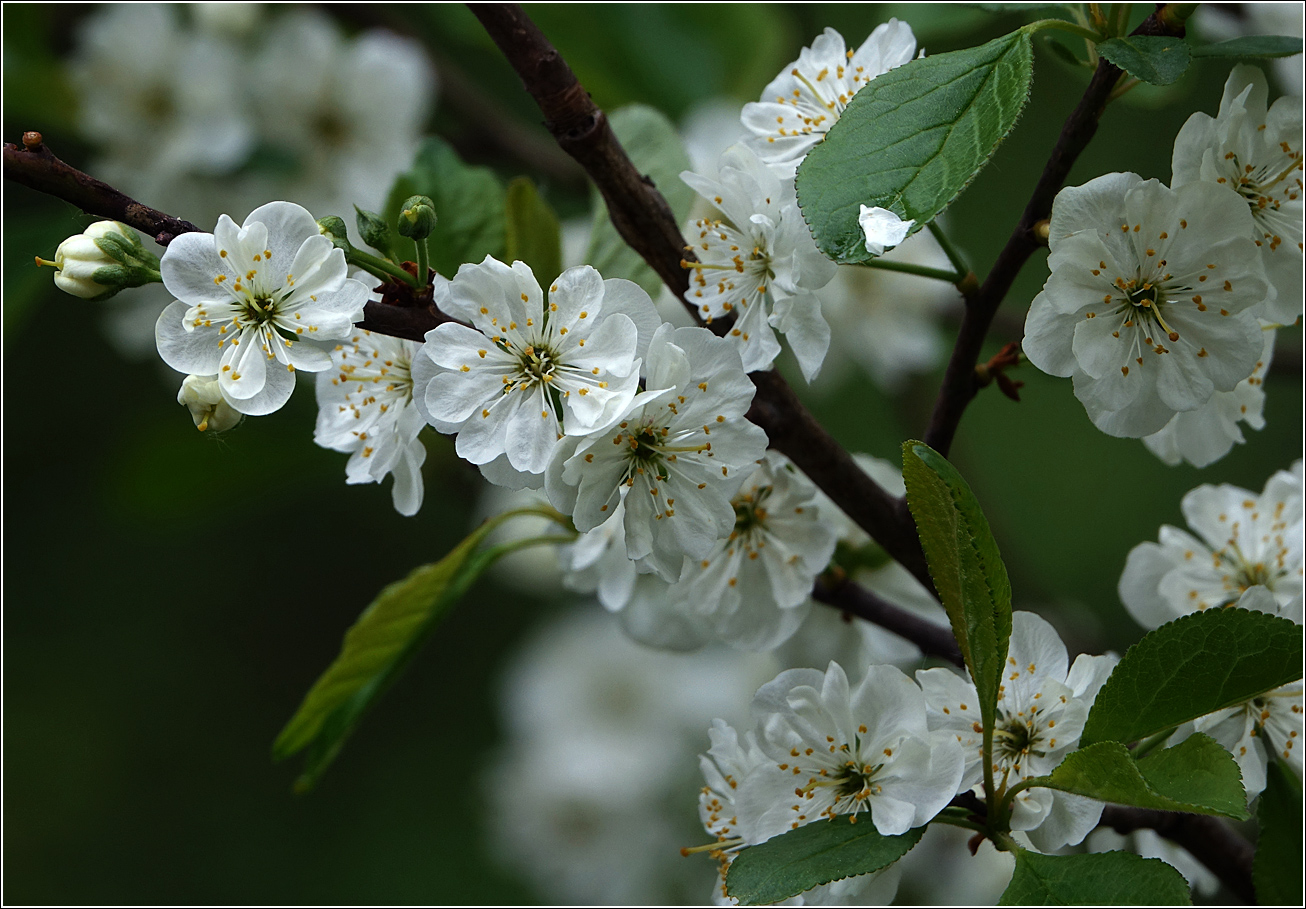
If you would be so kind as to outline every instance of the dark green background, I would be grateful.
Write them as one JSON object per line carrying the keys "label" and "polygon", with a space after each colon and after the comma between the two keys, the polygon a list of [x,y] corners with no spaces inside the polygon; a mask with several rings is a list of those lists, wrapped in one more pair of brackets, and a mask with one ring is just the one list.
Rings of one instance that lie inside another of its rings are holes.
{"label": "dark green background", "polygon": [[[285,410],[215,439],[195,432],[160,364],[121,361],[99,333],[100,307],[59,293],[30,263],[88,221],[64,204],[7,184],[4,201],[4,899],[20,903],[515,902],[539,898],[484,853],[486,818],[478,786],[497,733],[493,684],[513,644],[558,603],[532,601],[485,583],[478,587],[361,729],[313,796],[291,797],[292,767],[270,765],[269,745],[360,609],[381,586],[447,550],[467,529],[476,476],[438,436],[429,444],[426,505],[415,520],[394,514],[387,486],[345,487],[344,457],[312,445],[313,394],[302,387]],[[1165,467],[1136,441],[1112,439],[1092,429],[1068,382],[1022,368],[1023,403],[984,391],[966,414],[953,455],[985,507],[1010,568],[1017,604],[1049,615],[1075,651],[1125,647],[1140,634],[1115,597],[1128,549],[1180,518],[1179,499],[1200,482],[1233,482],[1255,490],[1301,451],[1301,329],[1281,331],[1275,372],[1266,380],[1268,427],[1207,471]],[[827,24],[857,44],[875,23],[896,14],[910,22],[929,53],[979,43],[1022,21],[960,6],[638,6],[530,8],[604,108],[644,101],[677,118],[698,98],[723,92],[747,102]],[[1005,241],[1065,117],[1088,79],[1049,53],[1040,38],[1031,103],[999,154],[948,214],[952,232],[982,274]],[[71,45],[66,23],[84,9],[7,4],[4,12],[5,140],[35,127],[73,164],[86,160],[58,59]],[[1070,183],[1118,169],[1168,181],[1171,140],[1191,110],[1215,111],[1228,65],[1202,63],[1166,90],[1143,86],[1110,107]],[[430,39],[441,61],[452,62],[547,144],[537,113],[467,11],[455,7],[341,9],[350,29],[385,21]],[[900,441],[922,433],[939,377],[916,379],[894,400],[860,380],[812,402],[817,413],[848,448],[896,459]],[[1024,310],[1047,276],[1041,254],[1026,266],[992,334],[993,345],[1018,338]],[[432,126],[467,150],[482,147],[476,121],[444,98]],[[586,194],[545,181],[546,194],[564,215],[584,211]],[[505,177],[530,171],[521,162],[488,154]]]}

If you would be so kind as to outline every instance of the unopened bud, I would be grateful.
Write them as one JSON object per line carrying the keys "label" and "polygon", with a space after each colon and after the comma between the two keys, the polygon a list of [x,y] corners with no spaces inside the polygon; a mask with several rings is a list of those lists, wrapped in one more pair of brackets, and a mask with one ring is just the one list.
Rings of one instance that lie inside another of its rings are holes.
{"label": "unopened bud", "polygon": [[242,414],[233,408],[222,393],[219,381],[216,376],[206,376],[188,375],[183,382],[177,398],[178,402],[189,409],[196,426],[200,431],[222,432],[235,426],[242,418]]}
{"label": "unopened bud", "polygon": [[68,238],[60,244],[52,262],[36,257],[36,264],[55,267],[55,285],[67,293],[87,300],[101,300],[109,298],[123,289],[161,281],[158,258],[143,248],[139,235],[128,226],[116,221],[101,221],[93,224],[82,233]]}
{"label": "unopened bud", "polygon": [[398,230],[403,236],[418,240],[423,240],[430,236],[437,222],[437,217],[433,202],[428,196],[415,195],[408,198],[403,204],[398,221]]}
{"label": "unopened bud", "polygon": [[316,220],[320,233],[330,239],[335,247],[348,253],[352,252],[353,248],[348,238],[347,228],[343,219],[337,216],[327,216]]}
{"label": "unopened bud", "polygon": [[393,261],[397,258],[394,252],[394,233],[387,222],[379,214],[356,207],[356,224],[360,235],[366,244]]}

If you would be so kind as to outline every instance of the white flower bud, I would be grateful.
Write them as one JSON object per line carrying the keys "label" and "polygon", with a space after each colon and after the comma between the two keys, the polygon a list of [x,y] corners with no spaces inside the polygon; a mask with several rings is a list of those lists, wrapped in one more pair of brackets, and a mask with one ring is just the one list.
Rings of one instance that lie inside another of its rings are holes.
{"label": "white flower bud", "polygon": [[242,415],[231,406],[223,395],[216,376],[206,376],[188,375],[184,380],[178,395],[178,402],[189,409],[196,426],[200,431],[222,432],[235,426],[242,419]]}
{"label": "white flower bud", "polygon": [[36,257],[36,264],[53,266],[56,270],[55,283],[63,292],[85,299],[104,299],[127,287],[133,287],[159,280],[157,259],[143,248],[136,232],[126,225],[115,221],[99,221],[90,226],[82,233],[68,238],[58,246],[53,262]]}

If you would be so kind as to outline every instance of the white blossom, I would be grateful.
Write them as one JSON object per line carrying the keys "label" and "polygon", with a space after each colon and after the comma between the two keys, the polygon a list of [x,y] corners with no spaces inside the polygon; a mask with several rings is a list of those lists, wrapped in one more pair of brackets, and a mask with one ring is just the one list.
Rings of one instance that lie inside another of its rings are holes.
{"label": "white blossom", "polygon": [[1175,139],[1172,164],[1172,183],[1176,188],[1194,182],[1209,182],[1236,190],[1249,208],[1254,224],[1247,236],[1256,242],[1266,273],[1278,294],[1257,313],[1267,319],[1290,325],[1303,311],[1303,202],[1302,103],[1300,97],[1282,96],[1267,111],[1268,85],[1260,68],[1240,63],[1233,68],[1226,82],[1217,117],[1198,112],[1191,115]]}
{"label": "white blossom", "polygon": [[428,419],[440,432],[457,433],[456,453],[475,464],[486,465],[504,457],[486,476],[493,482],[511,473],[542,475],[563,436],[583,434],[610,423],[628,407],[638,390],[640,359],[658,319],[647,294],[632,282],[616,279],[606,281],[589,265],[566,270],[550,287],[547,301],[528,265],[519,261],[509,266],[488,256],[481,264],[463,264],[438,304],[443,312],[462,322],[447,322],[428,332],[422,354],[437,367],[432,377],[426,365],[417,374],[425,383],[419,393]]}
{"label": "white blossom", "polygon": [[1201,485],[1184,496],[1181,506],[1189,531],[1165,525],[1160,528],[1159,543],[1143,542],[1130,551],[1119,585],[1119,597],[1134,618],[1145,628],[1155,628],[1190,612],[1237,605],[1282,615],[1300,623],[1303,611],[1303,521],[1302,462],[1298,460],[1292,471],[1280,471],[1270,478],[1260,495],[1232,485]]}
{"label": "white blossom", "polygon": [[1236,192],[1200,181],[1173,190],[1131,174],[1116,173],[1061,190],[1054,203],[1049,237],[1051,275],[1029,310],[1023,347],[1031,362],[1048,374],[1074,378],[1074,391],[1098,429],[1115,436],[1141,437],[1161,430],[1175,414],[1200,408],[1217,392],[1228,392],[1252,373],[1264,345],[1255,309],[1274,296],[1251,238],[1251,213]]}
{"label": "white blossom", "polygon": [[781,349],[773,330],[785,334],[808,382],[818,374],[830,340],[829,326],[822,315],[819,300],[810,293],[830,282],[836,266],[818,251],[794,198],[792,181],[782,182],[744,145],[734,145],[722,155],[716,180],[687,171],[680,178],[724,213],[726,221],[708,217],[695,222],[689,246],[699,261],[685,263],[694,271],[685,298],[708,322],[729,316],[736,318],[728,336],[739,350],[746,372],[769,368]]}
{"label": "white blossom", "polygon": [[[742,739],[736,729],[717,718],[707,732],[712,746],[705,755],[700,756],[700,766],[705,782],[699,797],[699,817],[707,833],[716,839],[710,847],[699,847],[692,851],[705,851],[718,862],[719,874],[712,901],[718,906],[735,906],[738,902],[726,893],[725,881],[728,868],[740,848],[762,842],[740,819],[741,812],[736,804],[740,784],[752,773],[772,762],[758,746],[754,731],[746,731]],[[889,905],[895,896],[902,868],[896,863],[880,871],[823,884],[776,904],[783,906],[829,905]]]}
{"label": "white blossom", "polygon": [[1266,783],[1266,766],[1271,758],[1284,761],[1300,778],[1303,772],[1303,749],[1295,746],[1303,732],[1303,682],[1298,681],[1262,694],[1243,703],[1200,718],[1193,723],[1194,730],[1209,735],[1231,752],[1238,765],[1249,801],[1263,791]]}
{"label": "white blossom", "polygon": [[[1058,634],[1050,624],[1033,613],[1017,611],[1013,615],[1007,662],[1008,671],[1000,687],[993,735],[992,774],[999,789],[1051,772],[1076,747],[1096,695],[1118,660],[1112,656],[1079,655],[1072,666]],[[959,789],[972,787],[982,796],[983,763],[982,754],[983,729],[976,689],[969,680],[944,667],[916,672],[928,703],[930,728],[954,737],[965,751],[965,772]],[[1019,791],[1012,806],[1011,829],[1026,832],[1036,849],[1046,852],[1079,842],[1097,825],[1103,806],[1101,802],[1041,787]]]}
{"label": "white blossom", "polygon": [[380,483],[388,473],[395,475],[391,498],[398,513],[410,516],[419,511],[423,496],[421,468],[427,453],[418,435],[426,424],[422,415],[413,404],[413,380],[410,368],[421,347],[415,342],[359,330],[346,341],[337,345],[331,354],[332,368],[316,375],[318,411],[314,440],[320,446],[351,454],[346,469],[347,484]]}
{"label": "white blossom", "polygon": [[765,839],[822,817],[869,812],[869,820],[883,836],[897,835],[928,822],[952,799],[961,784],[964,760],[960,746],[949,733],[934,733],[927,729],[925,696],[912,680],[892,666],[873,666],[853,690],[842,668],[832,661],[825,673],[812,669],[789,669],[759,689],[753,703],[759,746],[774,763],[755,772],[741,783],[737,806],[740,820]]}
{"label": "white blossom", "polygon": [[664,323],[652,338],[644,364],[646,390],[634,399],[630,409],[605,428],[582,439],[569,439],[550,465],[544,486],[554,507],[572,514],[576,528],[584,534],[612,517],[625,492],[624,528],[626,552],[669,581],[679,579],[684,556],[702,559],[736,524],[731,498],[765,452],[766,434],[744,418],[755,391],[730,343],[701,328],[674,328]]}
{"label": "white blossom", "polygon": [[[922,281],[918,276],[887,270],[847,265],[838,267],[835,277],[821,292],[822,308],[832,328],[832,344],[822,372],[828,387],[838,387],[828,382],[850,358],[881,388],[890,393],[899,390],[910,374],[926,372],[940,363],[946,349],[939,323],[943,314],[960,311],[960,300],[955,288],[942,281]],[[886,260],[924,265],[945,270],[952,266],[931,233],[920,231],[886,254]]]}
{"label": "white blossom", "polygon": [[865,245],[867,252],[876,257],[881,256],[888,249],[895,247],[904,241],[916,221],[904,220],[890,210],[878,207],[870,207],[861,204],[858,222],[865,235]]}
{"label": "white blossom", "polygon": [[1275,338],[1275,330],[1263,327],[1264,345],[1261,357],[1251,375],[1242,381],[1230,392],[1216,392],[1206,404],[1194,410],[1177,414],[1158,432],[1143,438],[1144,444],[1167,465],[1175,466],[1185,461],[1200,469],[1226,456],[1233,446],[1245,441],[1238,422],[1244,422],[1252,429],[1261,430],[1265,424],[1263,413],[1265,396],[1264,377],[1271,363]]}
{"label": "white blossom", "polygon": [[710,629],[713,637],[743,650],[769,651],[793,635],[811,609],[810,595],[815,577],[826,569],[835,549],[835,536],[829,525],[821,521],[813,486],[779,454],[769,453],[731,501],[735,516],[734,528],[700,560],[686,559],[681,578],[666,595],[674,612],[690,615]]}
{"label": "white blossom", "polygon": [[876,28],[856,51],[847,50],[842,35],[829,27],[764,89],[759,102],[746,104],[740,119],[753,136],[747,141],[760,158],[781,177],[792,178],[805,155],[823,139],[857,91],[882,74],[911,60],[916,53],[916,40],[909,25],[894,18]]}
{"label": "white blossom", "polygon": [[201,431],[223,432],[235,426],[243,419],[243,415],[235,409],[223,394],[217,376],[206,376],[188,375],[183,381],[177,397],[178,403],[188,407],[196,427]]}
{"label": "white blossom", "polygon": [[159,265],[165,286],[177,299],[162,312],[156,324],[156,342],[162,359],[175,370],[200,375],[217,375],[224,394],[240,412],[257,416],[279,410],[294,389],[294,370],[318,372],[331,367],[331,358],[321,343],[348,337],[366,302],[368,287],[348,277],[344,254],[321,234],[310,212],[290,202],[272,202],[253,210],[240,228],[224,214],[213,233],[185,233],[173,239]]}

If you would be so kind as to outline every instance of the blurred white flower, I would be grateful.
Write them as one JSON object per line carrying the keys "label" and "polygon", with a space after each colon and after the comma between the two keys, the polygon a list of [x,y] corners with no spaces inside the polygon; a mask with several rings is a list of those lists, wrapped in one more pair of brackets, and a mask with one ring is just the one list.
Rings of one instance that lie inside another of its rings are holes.
{"label": "blurred white flower", "polygon": [[1195,894],[1207,897],[1213,897],[1220,889],[1220,881],[1216,876],[1182,847],[1162,837],[1151,829],[1141,828],[1123,835],[1108,827],[1102,826],[1093,831],[1084,842],[1090,852],[1129,851],[1144,857],[1161,859],[1184,875]]}
{"label": "blurred white flower", "polygon": [[506,731],[498,756],[482,780],[488,810],[482,814],[494,853],[504,856],[505,866],[536,884],[547,902],[606,904],[700,902],[716,876],[710,863],[682,859],[679,848],[697,841],[693,792],[698,787],[695,757],[702,747],[703,729],[716,717],[741,718],[755,687],[775,672],[769,659],[716,648],[691,655],[672,655],[644,649],[625,638],[608,616],[593,608],[550,621],[527,642],[503,677],[500,714]]}
{"label": "blurred white flower", "polygon": [[[947,283],[892,271],[848,265],[838,267],[834,278],[821,292],[822,308],[832,328],[832,341],[825,370],[836,375],[850,359],[862,368],[880,388],[890,392],[900,389],[908,376],[932,370],[941,360],[946,350],[938,322],[945,313],[960,310],[961,299],[956,289]],[[932,235],[923,230],[884,255],[885,260],[949,269],[950,263]]]}
{"label": "blurred white flower", "polygon": [[344,215],[355,204],[371,210],[381,210],[395,176],[410,165],[436,93],[436,75],[426,55],[415,41],[383,31],[369,31],[351,39],[344,38],[332,21],[320,13],[293,10],[269,23],[252,75],[252,96],[262,134],[269,143],[291,154],[301,166],[293,195],[322,213]]}
{"label": "blurred white flower", "polygon": [[91,168],[97,175],[129,193],[156,201],[165,186],[185,173],[218,174],[232,170],[242,162],[254,145],[254,126],[246,104],[243,53],[223,42],[181,28],[176,6],[137,3],[109,6],[91,15],[79,25],[76,49],[69,63],[70,78],[79,97],[79,125],[84,135],[99,146],[103,158]]}

